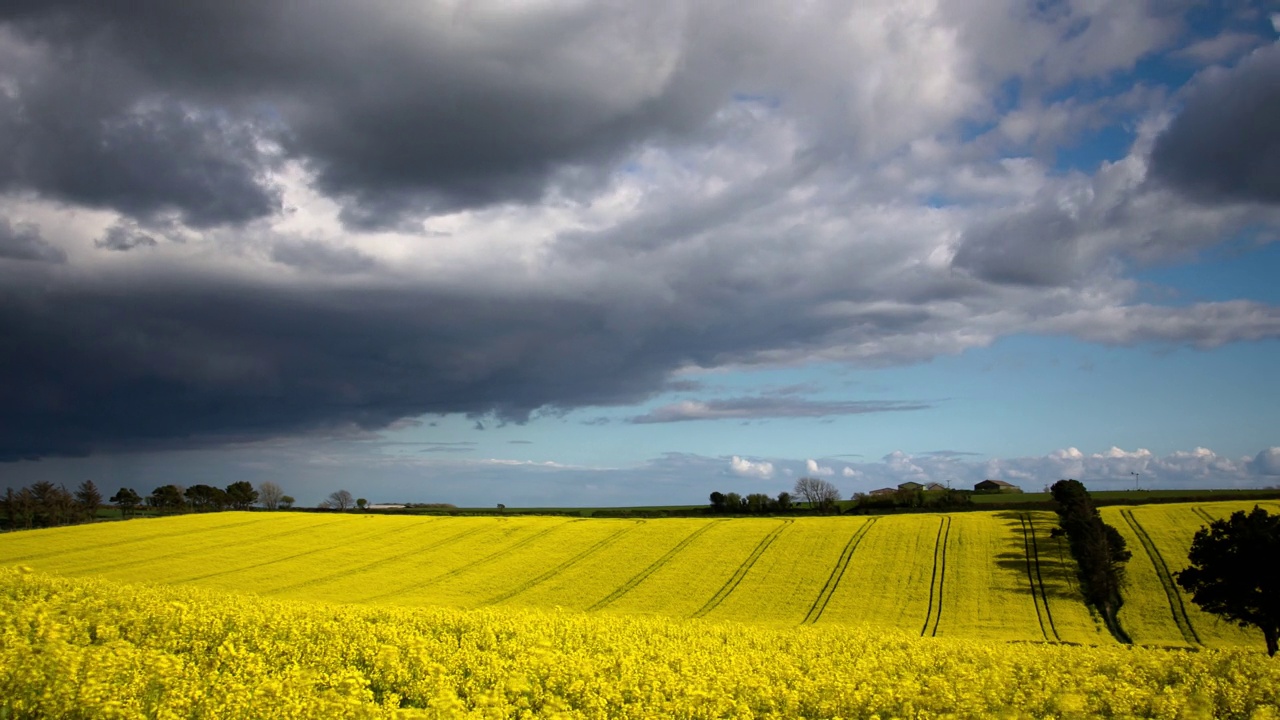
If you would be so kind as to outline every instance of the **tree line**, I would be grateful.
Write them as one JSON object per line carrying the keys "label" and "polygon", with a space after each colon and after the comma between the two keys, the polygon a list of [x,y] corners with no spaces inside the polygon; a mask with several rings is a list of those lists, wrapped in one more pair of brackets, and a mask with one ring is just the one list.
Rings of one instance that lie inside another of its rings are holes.
{"label": "tree line", "polygon": [[132,488],[123,487],[104,502],[102,494],[92,480],[86,480],[73,492],[47,481],[40,481],[17,490],[7,489],[0,507],[7,529],[27,529],[75,524],[95,520],[99,511],[109,503],[117,508],[124,519],[136,515],[144,508],[156,513],[205,512],[228,510],[247,510],[257,504],[268,510],[287,509],[293,506],[295,499],[285,494],[278,484],[269,481],[261,483],[256,489],[247,481],[232,482],[224,488],[201,484],[184,487],[173,483],[160,486],[144,497]]}
{"label": "tree line", "polygon": [[1097,609],[1109,631],[1122,642],[1131,642],[1120,626],[1117,615],[1122,604],[1121,586],[1124,575],[1123,565],[1132,557],[1124,539],[1116,529],[1103,521],[1084,485],[1073,479],[1057,481],[1050,489],[1059,519],[1059,527],[1054,532],[1055,536],[1066,536],[1071,553],[1077,564],[1077,572],[1086,602]]}
{"label": "tree line", "polygon": [[764,493],[752,493],[744,496],[735,492],[723,493],[716,491],[709,495],[710,504],[708,511],[714,514],[765,514],[788,513],[799,509],[799,503],[804,503],[805,507],[814,512],[826,513],[839,512],[837,504],[841,498],[841,492],[832,484],[818,478],[804,477],[797,480],[792,493],[784,491],[774,497]]}

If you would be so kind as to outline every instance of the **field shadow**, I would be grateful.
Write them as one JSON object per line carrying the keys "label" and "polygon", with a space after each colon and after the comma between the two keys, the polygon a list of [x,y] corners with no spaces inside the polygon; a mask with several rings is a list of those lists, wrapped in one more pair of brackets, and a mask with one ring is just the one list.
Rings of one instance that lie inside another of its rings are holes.
{"label": "field shadow", "polygon": [[[1042,591],[1047,598],[1071,601],[1083,601],[1076,582],[1076,565],[1070,554],[1065,538],[1052,538],[1051,531],[1058,526],[1052,518],[1036,512],[1001,511],[993,514],[1001,521],[1005,539],[995,557],[996,566],[1008,574],[1008,586],[1028,595]],[[1028,538],[1024,534],[1024,526],[1027,534],[1034,537],[1028,562]]]}

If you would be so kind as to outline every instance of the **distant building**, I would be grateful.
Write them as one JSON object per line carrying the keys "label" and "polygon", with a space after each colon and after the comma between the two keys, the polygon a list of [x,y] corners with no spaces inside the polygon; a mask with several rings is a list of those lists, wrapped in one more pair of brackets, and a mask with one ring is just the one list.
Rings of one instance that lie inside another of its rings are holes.
{"label": "distant building", "polygon": [[407,506],[403,504],[387,503],[373,503],[365,505],[365,509],[372,510],[404,509]]}
{"label": "distant building", "polygon": [[918,491],[924,489],[924,485],[923,484],[911,481],[907,481],[898,485],[897,489],[901,491]]}
{"label": "distant building", "polygon": [[893,488],[880,488],[869,492],[869,495],[877,497],[886,496],[891,496],[895,494],[897,490]]}
{"label": "distant building", "polygon": [[930,483],[924,487],[924,492],[946,492],[949,488],[944,485],[939,483],[934,482]]}
{"label": "distant building", "polygon": [[1023,493],[1021,488],[1006,481],[987,479],[975,484],[974,489],[977,492],[992,493]]}

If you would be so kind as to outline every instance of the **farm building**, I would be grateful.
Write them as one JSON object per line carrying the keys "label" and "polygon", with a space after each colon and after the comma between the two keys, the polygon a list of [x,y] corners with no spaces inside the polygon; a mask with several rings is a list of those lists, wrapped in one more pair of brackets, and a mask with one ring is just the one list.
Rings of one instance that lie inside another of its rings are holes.
{"label": "farm building", "polygon": [[1006,481],[987,479],[975,484],[974,489],[977,492],[994,493],[1022,493],[1021,488]]}
{"label": "farm building", "polygon": [[891,496],[897,492],[897,490],[893,488],[880,488],[869,492],[869,495],[878,497],[881,496]]}
{"label": "farm building", "polygon": [[924,487],[924,492],[944,492],[949,489],[944,485],[939,483],[934,482],[930,483]]}
{"label": "farm building", "polygon": [[916,491],[924,489],[924,485],[923,484],[911,481],[907,481],[898,485],[897,490]]}

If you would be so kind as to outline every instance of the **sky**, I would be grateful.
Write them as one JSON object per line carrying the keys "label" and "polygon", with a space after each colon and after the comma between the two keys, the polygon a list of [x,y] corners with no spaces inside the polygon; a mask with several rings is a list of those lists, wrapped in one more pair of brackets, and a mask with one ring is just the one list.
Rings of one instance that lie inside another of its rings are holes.
{"label": "sky", "polygon": [[777,494],[805,475],[831,480],[845,496],[914,479],[964,487],[990,477],[1034,491],[1068,476],[1095,488],[1280,487],[1280,14],[1269,3],[1087,0],[621,1],[286,2],[13,0],[0,6],[0,486],[93,481],[103,489],[274,481],[306,506],[341,488],[372,501],[516,507],[696,504],[712,491]]}

